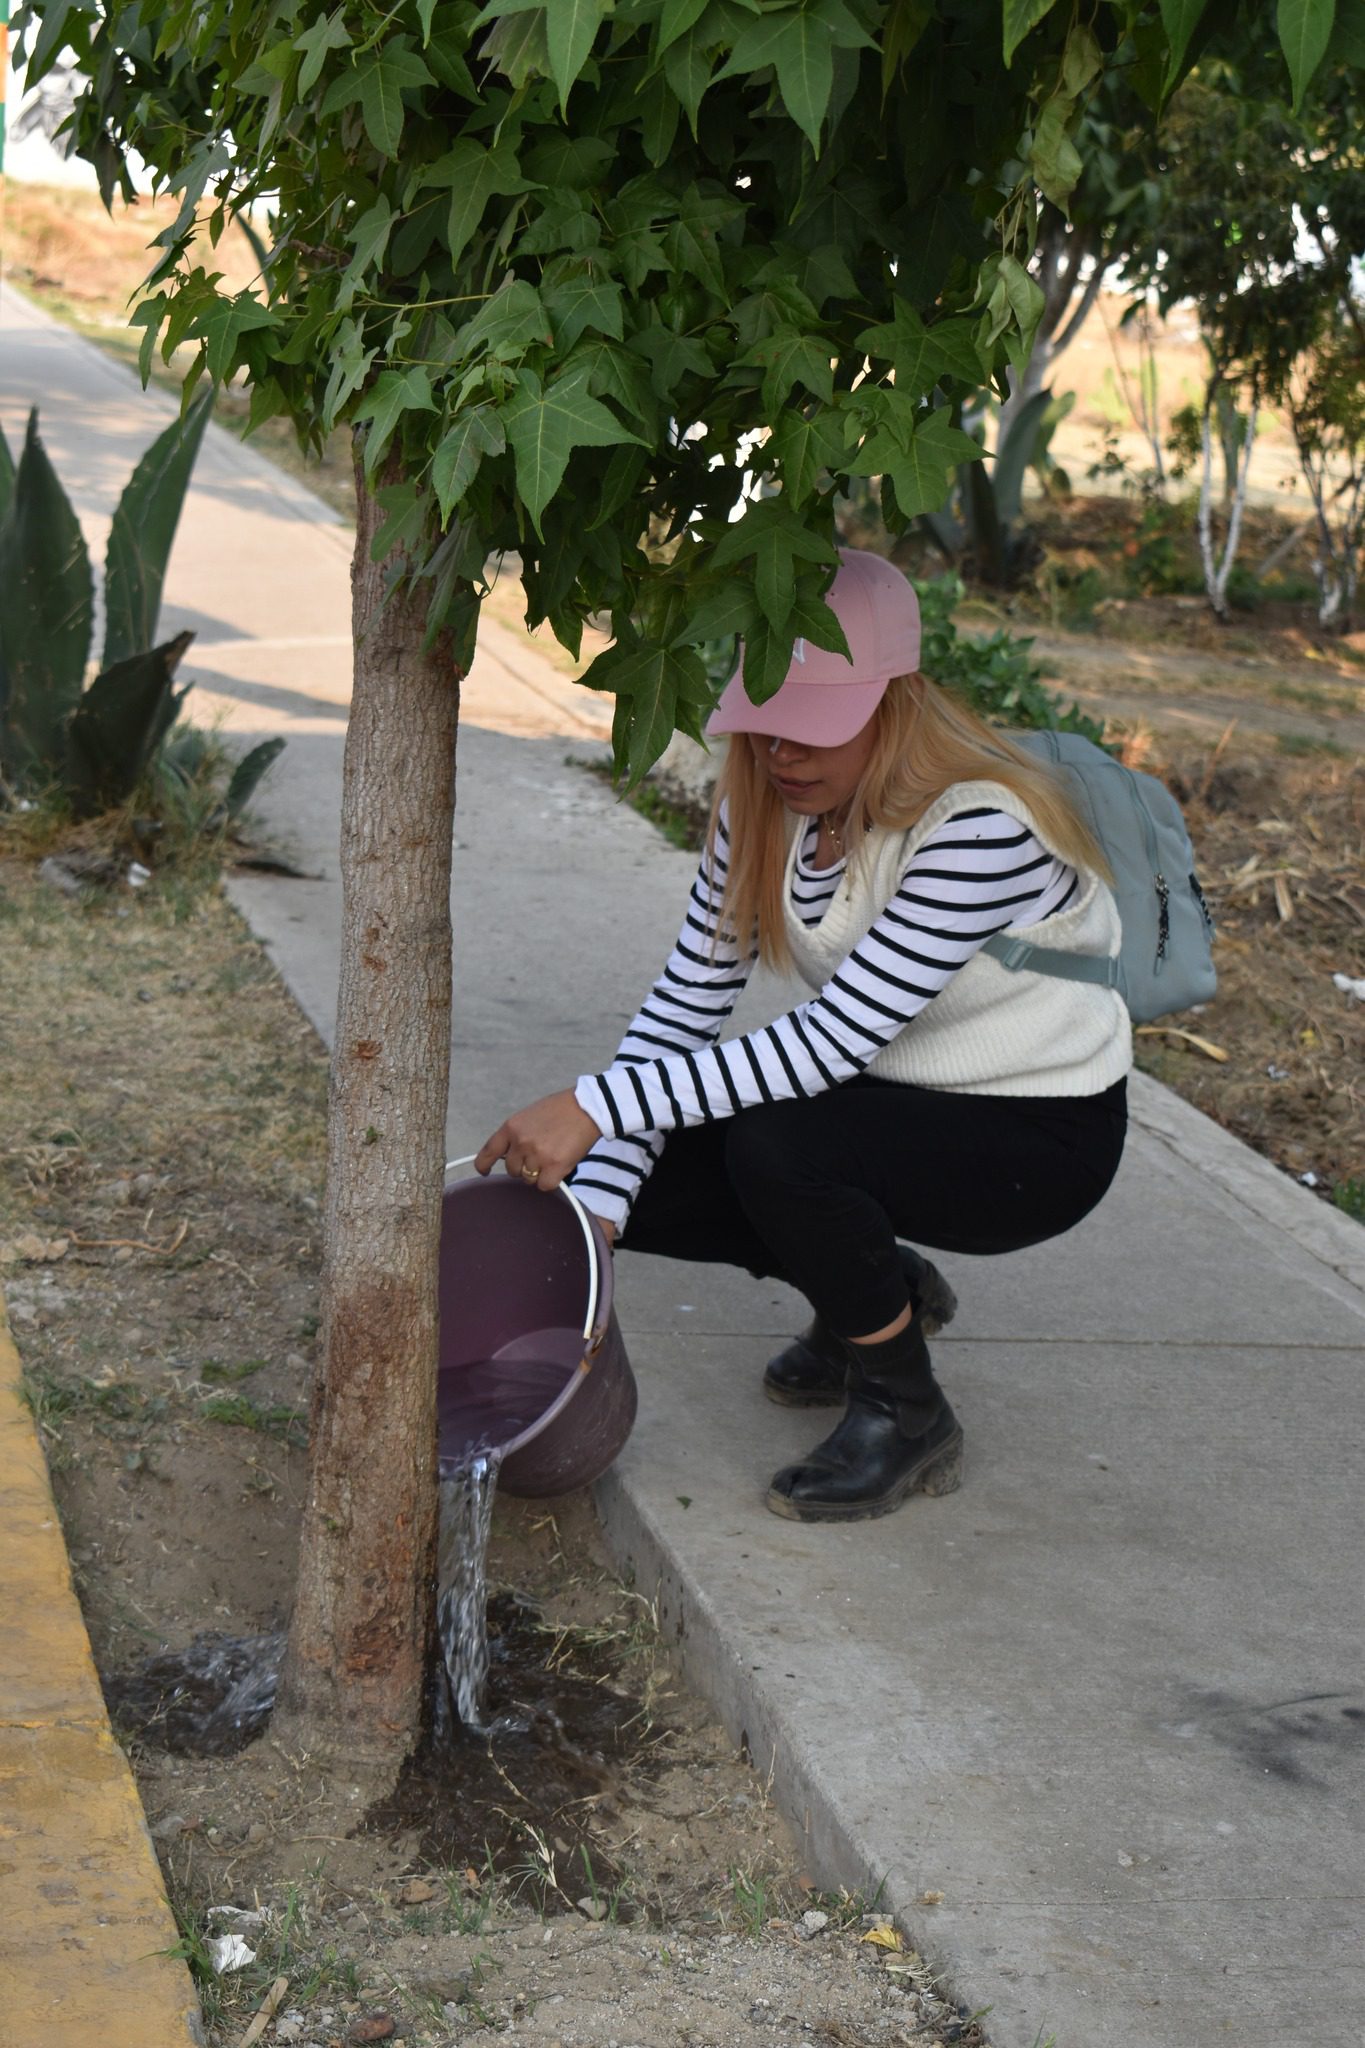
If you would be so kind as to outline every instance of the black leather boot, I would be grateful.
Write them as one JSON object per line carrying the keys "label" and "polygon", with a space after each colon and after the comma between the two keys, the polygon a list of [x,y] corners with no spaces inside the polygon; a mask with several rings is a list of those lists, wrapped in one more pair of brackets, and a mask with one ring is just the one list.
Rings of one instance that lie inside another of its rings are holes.
{"label": "black leather boot", "polygon": [[848,1401],[845,1414],[831,1434],[800,1462],[778,1471],[766,1495],[768,1508],[785,1518],[806,1521],[873,1518],[893,1511],[914,1490],[941,1496],[961,1485],[963,1434],[947,1400],[935,1381],[921,1328],[913,1321],[903,1332],[876,1345],[842,1345],[848,1361]]}
{"label": "black leather boot", "polygon": [[[846,1351],[817,1313],[808,1328],[768,1363],[762,1383],[768,1398],[782,1405],[802,1407],[837,1404],[845,1397]],[[924,1336],[932,1336],[953,1319],[957,1305],[956,1296],[943,1275],[909,1246],[899,1245],[898,1250],[917,1321]]]}

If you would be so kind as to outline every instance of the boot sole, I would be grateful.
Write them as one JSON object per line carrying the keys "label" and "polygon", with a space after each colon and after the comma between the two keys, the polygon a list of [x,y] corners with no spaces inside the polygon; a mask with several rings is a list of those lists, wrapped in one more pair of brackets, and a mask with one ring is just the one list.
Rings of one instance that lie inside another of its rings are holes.
{"label": "boot sole", "polygon": [[803,1522],[824,1522],[879,1518],[896,1510],[914,1491],[939,1498],[959,1489],[962,1483],[964,1439],[960,1426],[944,1445],[940,1446],[918,1467],[903,1475],[887,1493],[871,1501],[840,1503],[799,1502],[770,1488],[765,1498],[768,1510],[785,1519]]}
{"label": "boot sole", "polygon": [[[919,1312],[925,1337],[932,1337],[953,1320],[958,1304],[955,1292],[937,1268],[926,1262],[928,1283],[920,1300]],[[798,1409],[841,1405],[844,1398],[844,1388],[814,1389],[806,1391],[789,1390],[776,1385],[765,1376],[762,1382],[764,1394],[776,1405]]]}

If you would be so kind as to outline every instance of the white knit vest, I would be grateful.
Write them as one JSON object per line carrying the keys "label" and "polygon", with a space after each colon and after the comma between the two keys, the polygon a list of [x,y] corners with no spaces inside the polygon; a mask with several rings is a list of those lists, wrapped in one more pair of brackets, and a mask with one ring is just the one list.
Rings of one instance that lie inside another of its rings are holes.
{"label": "white knit vest", "polygon": [[[1123,998],[1114,990],[1007,968],[985,953],[976,953],[870,1064],[868,1072],[890,1080],[967,1093],[1026,1096],[1080,1096],[1099,1093],[1129,1072],[1132,1061],[1131,1024]],[[904,832],[874,828],[848,866],[818,926],[804,927],[792,907],[792,879],[806,821],[794,820],[783,894],[786,934],[797,971],[813,990],[822,988],[896,895],[905,869],[916,849],[954,813],[983,807],[1005,812],[1048,843],[1023,801],[1002,785],[985,780],[953,784],[912,827]],[[1119,950],[1120,920],[1111,890],[1098,876],[1082,870],[1079,895],[1062,910],[1030,926],[1006,928],[1050,949],[1113,956]]]}

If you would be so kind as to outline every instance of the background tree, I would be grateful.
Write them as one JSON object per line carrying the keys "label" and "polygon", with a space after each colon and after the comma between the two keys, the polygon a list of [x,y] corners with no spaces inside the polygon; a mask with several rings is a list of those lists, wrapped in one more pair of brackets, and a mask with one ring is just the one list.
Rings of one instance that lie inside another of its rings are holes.
{"label": "background tree", "polygon": [[[778,686],[797,634],[837,647],[841,634],[820,596],[833,566],[833,499],[842,479],[876,476],[892,530],[942,498],[950,468],[977,452],[954,422],[963,401],[1025,363],[1042,296],[1027,272],[1040,189],[1062,206],[1081,166],[1071,136],[1097,81],[1122,66],[1153,110],[1179,80],[1203,17],[1225,22],[1224,8],[1101,0],[1085,15],[1045,0],[822,0],[353,0],[52,0],[23,27],[31,81],[69,47],[85,81],[74,132],[112,199],[134,149],[182,203],[141,306],[144,366],[186,344],[196,350],[187,383],[235,376],[251,388],[253,422],[285,413],[307,447],[348,421],[356,443],[355,686],[345,772],[343,964],[331,1095],[323,1334],[298,1595],[280,1706],[285,1732],[395,1767],[419,1728],[433,1556],[435,1275],[449,1035],[448,879],[458,677],[472,656],[486,561],[518,556],[531,624],[545,619],[574,651],[587,616],[609,614],[614,642],[584,679],[615,692],[617,761],[638,777],[677,726],[697,731],[710,690],[695,644],[720,632],[745,634],[747,687],[760,700]],[[232,211],[268,206],[274,242],[259,290],[224,295],[210,253]],[[1299,66],[1324,0],[1241,10]]]}
{"label": "background tree", "polygon": [[[1208,601],[1217,615],[1226,618],[1260,406],[1291,404],[1296,364],[1340,323],[1351,296],[1351,273],[1365,220],[1359,129],[1360,32],[1354,10],[1341,10],[1328,60],[1312,78],[1297,79],[1288,98],[1282,76],[1252,34],[1228,56],[1210,53],[1174,97],[1150,148],[1155,175],[1142,235],[1130,244],[1123,267],[1127,284],[1154,295],[1164,313],[1185,302],[1194,305],[1210,363],[1196,425],[1200,472],[1199,533]],[[1221,443],[1228,480],[1222,535],[1215,535],[1214,442]],[[1320,394],[1333,379],[1314,383]]]}

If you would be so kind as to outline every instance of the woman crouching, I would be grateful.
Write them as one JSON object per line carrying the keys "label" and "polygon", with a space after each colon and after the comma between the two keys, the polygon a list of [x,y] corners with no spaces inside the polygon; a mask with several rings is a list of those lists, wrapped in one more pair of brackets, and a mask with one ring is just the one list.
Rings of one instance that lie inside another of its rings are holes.
{"label": "woman crouching", "polygon": [[[843,1405],[841,1420],[806,1458],[774,1475],[766,1499],[775,1513],[807,1521],[870,1517],[894,1510],[913,1490],[942,1494],[961,1482],[962,1431],[933,1373],[926,1339],[953,1316],[955,1295],[919,1248],[991,1256],[1060,1235],[1093,1209],[1115,1176],[1124,1140],[1132,1032],[1121,995],[1101,985],[1006,968],[981,948],[1001,931],[1055,952],[1115,956],[1121,934],[1104,858],[1052,770],[966,710],[919,672],[920,621],[914,590],[896,568],[869,553],[845,552],[827,600],[842,624],[852,660],[800,643],[781,689],[756,707],[735,673],[707,729],[732,736],[703,855],[676,944],[607,1069],[508,1118],[477,1156],[481,1173],[498,1161],[548,1192],[567,1179],[619,1248],[733,1265],[792,1284],[813,1307],[811,1326],[766,1366],[765,1391],[784,1405]],[[735,1002],[757,962],[799,976],[813,994],[759,1030],[722,1037]]]}

